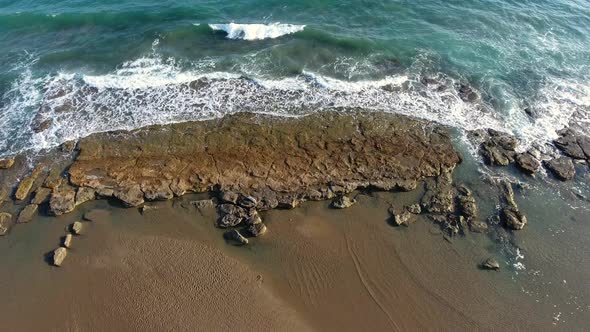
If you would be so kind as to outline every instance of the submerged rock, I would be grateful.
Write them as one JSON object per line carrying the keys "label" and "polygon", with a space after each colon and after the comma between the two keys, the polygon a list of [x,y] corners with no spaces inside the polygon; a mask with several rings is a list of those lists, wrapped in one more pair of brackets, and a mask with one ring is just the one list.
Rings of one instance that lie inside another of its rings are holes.
{"label": "submerged rock", "polygon": [[11,168],[14,164],[15,160],[14,158],[9,158],[5,159],[0,159],[0,169],[7,169]]}
{"label": "submerged rock", "polygon": [[229,242],[235,245],[246,245],[249,243],[248,239],[243,236],[238,230],[234,229],[233,229],[224,233],[224,238]]}
{"label": "submerged rock", "polygon": [[25,207],[20,213],[17,220],[18,223],[26,223],[30,222],[37,211],[39,205],[35,204],[30,204],[26,206]]}
{"label": "submerged rock", "polygon": [[482,262],[481,266],[483,269],[499,271],[500,269],[500,265],[498,261],[493,258],[489,258]]}
{"label": "submerged rock", "polygon": [[10,214],[5,212],[1,212],[0,215],[0,236],[4,235],[7,233],[9,225],[12,219],[12,215]]}
{"label": "submerged rock", "polygon": [[575,168],[571,158],[565,157],[561,157],[546,162],[544,163],[545,167],[551,171],[559,180],[564,181],[570,180],[574,178],[575,174]]}
{"label": "submerged rock", "polygon": [[355,204],[356,203],[356,199],[348,197],[349,196],[338,196],[332,203],[332,207],[339,209],[343,209],[348,208]]}
{"label": "submerged rock", "polygon": [[212,208],[215,206],[215,202],[211,199],[204,199],[206,200],[191,201],[190,204],[194,206],[198,209],[200,210],[208,208]]}
{"label": "submerged rock", "polygon": [[53,265],[58,267],[62,265],[67,255],[67,251],[66,248],[62,247],[58,247],[60,248],[55,249],[53,253]]}

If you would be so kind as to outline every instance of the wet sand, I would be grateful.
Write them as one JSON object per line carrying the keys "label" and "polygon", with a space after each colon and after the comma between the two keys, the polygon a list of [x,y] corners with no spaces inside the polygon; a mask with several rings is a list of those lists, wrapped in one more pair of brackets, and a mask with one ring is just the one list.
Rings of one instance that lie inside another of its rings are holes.
{"label": "wet sand", "polygon": [[[479,270],[476,265],[488,255],[489,239],[484,235],[475,234],[446,241],[438,228],[424,219],[419,219],[410,227],[392,227],[388,221],[387,208],[390,203],[401,206],[416,199],[418,191],[407,193],[383,193],[356,196],[360,203],[346,210],[331,210],[326,202],[309,202],[295,210],[274,210],[262,213],[270,234],[260,238],[248,247],[236,247],[226,244],[220,235],[222,231],[214,228],[215,212],[212,208],[201,211],[187,204],[192,196],[154,204],[159,208],[141,214],[138,210],[113,207],[106,201],[95,201],[84,204],[71,214],[59,217],[37,217],[29,224],[17,225],[0,244],[2,270],[0,276],[3,298],[0,304],[3,326],[12,331],[43,330],[77,331],[102,330],[149,330],[190,331],[245,330],[289,331],[317,330],[330,331],[387,330],[544,330],[552,328],[550,314],[522,295],[510,271],[492,272]],[[83,213],[96,208],[108,210],[96,221],[84,223],[83,234],[74,238],[73,247],[61,268],[51,267],[44,259],[43,254],[55,248],[69,223],[81,219]]]}

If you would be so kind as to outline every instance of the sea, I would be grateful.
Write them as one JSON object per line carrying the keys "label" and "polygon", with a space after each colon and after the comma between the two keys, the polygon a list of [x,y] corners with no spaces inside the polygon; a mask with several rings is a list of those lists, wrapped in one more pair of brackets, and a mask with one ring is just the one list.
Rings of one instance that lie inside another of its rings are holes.
{"label": "sea", "polygon": [[[405,114],[441,123],[465,131],[481,128],[492,128],[515,134],[522,142],[522,149],[554,139],[558,130],[571,126],[588,133],[590,125],[590,4],[585,0],[393,1],[296,0],[287,2],[270,0],[237,0],[226,2],[198,0],[175,1],[165,0],[0,0],[0,157],[45,149],[97,132],[211,118],[244,111],[293,116],[330,109],[359,108]],[[474,92],[469,99],[460,94],[462,88]]]}

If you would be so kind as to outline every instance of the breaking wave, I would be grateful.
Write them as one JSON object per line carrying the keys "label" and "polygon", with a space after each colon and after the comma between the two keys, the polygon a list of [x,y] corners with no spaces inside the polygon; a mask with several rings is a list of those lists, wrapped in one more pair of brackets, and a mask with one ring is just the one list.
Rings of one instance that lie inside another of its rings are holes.
{"label": "breaking wave", "polygon": [[253,40],[274,39],[286,35],[295,33],[304,30],[305,25],[299,25],[275,23],[267,24],[244,24],[230,23],[228,24],[209,24],[209,27],[214,30],[221,31],[225,31],[227,34],[227,38],[232,39]]}

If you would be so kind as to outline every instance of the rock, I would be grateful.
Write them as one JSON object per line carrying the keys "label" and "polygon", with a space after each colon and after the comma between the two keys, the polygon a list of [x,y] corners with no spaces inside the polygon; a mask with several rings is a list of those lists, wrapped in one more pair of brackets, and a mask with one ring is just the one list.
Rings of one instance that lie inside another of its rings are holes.
{"label": "rock", "polygon": [[257,203],[257,199],[251,196],[246,196],[248,197],[243,197],[240,199],[238,204],[243,207],[247,209],[251,209],[256,207]]}
{"label": "rock", "polygon": [[512,184],[509,182],[505,180],[504,180],[500,182],[501,198],[500,196],[501,202],[502,204],[509,207],[517,207],[516,200],[515,202],[514,192],[512,188]]}
{"label": "rock", "polygon": [[129,207],[135,207],[139,206],[144,203],[144,193],[140,189],[139,185],[122,188],[114,192],[114,197],[118,198],[122,202],[124,206]]}
{"label": "rock", "polygon": [[54,190],[59,187],[62,183],[63,181],[62,174],[62,170],[59,168],[54,168],[50,170],[48,175],[44,182],[43,186]]}
{"label": "rock", "polygon": [[76,193],[75,200],[75,205],[77,206],[84,203],[95,199],[96,197],[96,192],[94,189],[85,187],[79,187]]}
{"label": "rock", "polygon": [[246,230],[251,236],[256,237],[260,236],[266,233],[267,229],[268,228],[264,225],[265,224],[261,222],[259,223],[252,224],[248,226],[247,226]]}
{"label": "rock", "polygon": [[31,203],[36,204],[41,204],[45,203],[49,201],[49,197],[51,193],[51,189],[42,187],[36,190],[33,198],[31,202]]}
{"label": "rock", "polygon": [[78,221],[76,221],[70,225],[70,229],[73,234],[76,235],[80,235],[83,227],[82,223]]}
{"label": "rock", "polygon": [[456,86],[455,86],[458,92],[461,99],[466,102],[475,102],[479,97],[477,93],[473,90],[473,88],[467,85],[461,83],[457,83]]}
{"label": "rock", "polygon": [[107,198],[114,197],[115,192],[114,189],[110,188],[100,188],[96,189],[96,195],[99,197],[103,198]]}
{"label": "rock", "polygon": [[278,197],[278,208],[285,209],[293,209],[297,207],[298,207],[301,202],[302,201],[296,197],[298,196],[294,195],[282,195]]}
{"label": "rock", "polygon": [[452,213],[454,210],[454,202],[452,193],[450,185],[445,184],[438,184],[434,183],[430,180],[427,180],[427,190],[421,200],[421,204],[425,211],[429,213],[439,214]]}
{"label": "rock", "polygon": [[561,157],[548,161],[544,162],[545,167],[551,171],[559,180],[564,181],[570,180],[574,178],[575,174],[575,168],[571,158],[565,157]]}
{"label": "rock", "polygon": [[412,204],[414,205],[407,206],[406,209],[409,213],[416,214],[420,214],[422,211],[420,204]]}
{"label": "rock", "polygon": [[35,133],[39,133],[46,130],[51,126],[52,122],[51,118],[37,123],[33,123],[31,127],[33,128],[31,128]]}
{"label": "rock", "polygon": [[506,166],[513,162],[516,154],[515,150],[517,143],[516,138],[508,134],[490,129],[479,134],[484,137],[484,141],[480,146],[480,153],[484,158],[485,164],[491,165]]}
{"label": "rock", "polygon": [[7,233],[9,225],[12,219],[12,215],[10,214],[5,212],[1,212],[0,215],[0,236],[4,235]]}
{"label": "rock", "polygon": [[227,214],[222,216],[222,217],[218,219],[217,226],[220,228],[228,228],[237,226],[241,224],[244,219],[243,217],[237,215],[231,214]]}
{"label": "rock", "polygon": [[25,206],[23,210],[22,209],[20,213],[17,220],[17,223],[26,223],[30,222],[37,211],[39,205],[35,204],[30,204],[26,206]]}
{"label": "rock", "polygon": [[5,159],[0,159],[0,169],[7,169],[11,168],[14,164],[15,160],[14,158],[9,158]]}
{"label": "rock", "polygon": [[338,196],[332,203],[332,207],[339,209],[343,209],[348,208],[355,204],[356,203],[356,199],[348,197],[349,196]]}
{"label": "rock", "polygon": [[53,251],[53,265],[60,267],[62,264],[67,255],[67,251],[66,248],[62,247],[60,247]]}
{"label": "rock", "polygon": [[560,132],[561,137],[555,140],[554,141],[555,146],[559,149],[566,155],[572,158],[577,159],[586,159],[587,157],[579,143],[578,138],[578,134],[571,130],[567,129]]}
{"label": "rock", "polygon": [[63,247],[70,249],[71,247],[72,238],[73,238],[72,234],[66,234],[63,241]]}
{"label": "rock", "polygon": [[499,271],[500,269],[500,264],[493,258],[489,258],[482,262],[481,266],[483,269]]}
{"label": "rock", "polygon": [[1,204],[8,198],[9,194],[9,189],[5,187],[1,187],[0,185],[0,204]]}
{"label": "rock", "polygon": [[142,185],[141,190],[144,194],[145,199],[149,201],[162,201],[171,199],[175,196],[170,188],[170,183],[166,183],[165,181],[161,181],[150,185]]}
{"label": "rock", "polygon": [[15,193],[15,198],[18,200],[22,200],[26,199],[34,183],[36,177],[34,176],[29,176],[24,178],[20,181],[20,182]]}
{"label": "rock", "polygon": [[235,245],[246,245],[249,243],[248,239],[243,236],[238,230],[233,229],[224,233],[224,238],[229,242],[234,244]]}
{"label": "rock", "polygon": [[191,201],[190,204],[196,207],[196,208],[200,210],[208,208],[213,208],[215,204],[215,202],[211,199],[207,199],[205,200]]}
{"label": "rock", "polygon": [[527,223],[527,219],[525,215],[520,212],[516,207],[508,207],[503,209],[502,210],[501,217],[505,225],[509,228],[515,230],[522,230]]}
{"label": "rock", "polygon": [[517,155],[515,159],[516,163],[517,166],[523,171],[528,174],[534,174],[538,170],[540,166],[540,162],[534,157],[531,154],[527,153],[522,153]]}
{"label": "rock", "polygon": [[76,192],[71,188],[63,188],[59,190],[52,193],[50,201],[50,213],[56,216],[62,215],[70,212],[75,209],[75,198]]}
{"label": "rock", "polygon": [[413,220],[412,215],[409,211],[405,211],[400,214],[395,214],[393,215],[393,219],[394,223],[398,226],[404,225],[405,226],[409,226],[409,225]]}
{"label": "rock", "polygon": [[228,203],[237,204],[239,198],[239,194],[235,192],[228,191],[224,191],[223,193],[222,191],[219,197],[222,202]]}

